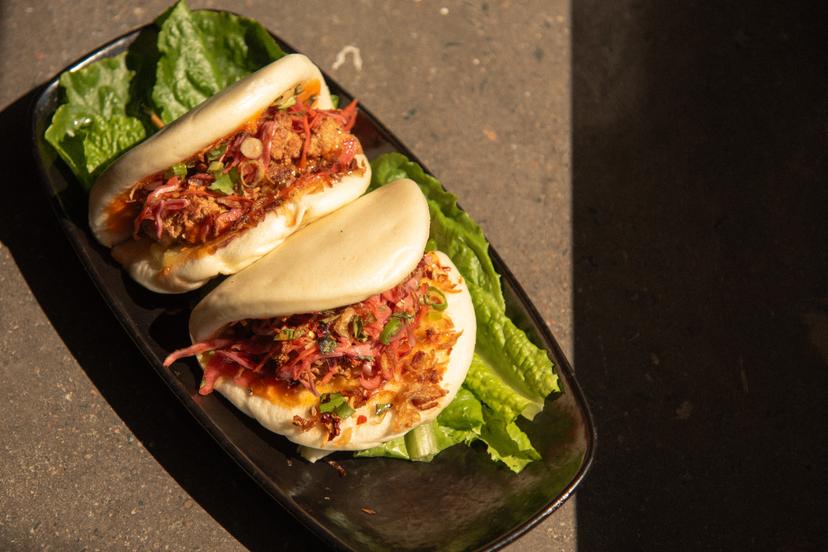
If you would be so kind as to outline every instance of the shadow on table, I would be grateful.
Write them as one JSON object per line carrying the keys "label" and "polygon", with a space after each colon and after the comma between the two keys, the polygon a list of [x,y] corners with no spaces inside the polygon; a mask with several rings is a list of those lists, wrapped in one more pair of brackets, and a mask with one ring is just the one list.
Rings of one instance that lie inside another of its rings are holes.
{"label": "shadow on table", "polygon": [[[37,178],[30,145],[30,108],[41,89],[36,89],[9,106],[0,115],[2,166],[6,167],[4,200],[0,204],[0,240],[9,250],[37,300],[53,326],[90,379],[117,414],[152,455],[189,495],[245,546],[254,550],[317,550],[323,548],[322,543],[288,514],[229,458],[173,396],[122,329],[89,279],[58,226]],[[121,360],[116,373],[111,370],[113,357]]]}
{"label": "shadow on table", "polygon": [[828,302],[828,75],[821,30],[825,17],[785,2],[770,10],[753,3],[586,2],[573,2],[573,138],[575,366],[594,411],[601,439],[596,464],[578,495],[578,543],[583,550],[669,548],[679,542],[691,548],[800,550],[818,548],[826,536],[823,520],[826,441],[821,429],[827,416]]}

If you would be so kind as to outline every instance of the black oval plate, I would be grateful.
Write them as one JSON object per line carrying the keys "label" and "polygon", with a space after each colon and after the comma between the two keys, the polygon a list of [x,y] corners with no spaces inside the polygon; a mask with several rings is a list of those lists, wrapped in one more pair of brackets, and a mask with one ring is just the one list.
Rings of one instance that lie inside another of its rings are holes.
{"label": "black oval plate", "polygon": [[[43,136],[59,103],[58,76],[48,82],[33,108],[33,143],[40,177],[58,219],[82,263],[117,318],[151,364],[193,416],[268,493],[311,530],[335,546],[346,549],[443,550],[496,549],[518,538],[563,504],[586,474],[594,455],[595,433],[591,414],[569,364],[543,320],[496,251],[490,250],[496,269],[500,272],[510,317],[539,345],[546,349],[557,368],[564,394],[546,402],[544,411],[530,423],[520,423],[543,458],[517,475],[491,461],[482,448],[457,446],[442,453],[430,463],[416,463],[387,459],[356,459],[344,454],[336,457],[348,474],[343,478],[323,462],[311,465],[297,456],[294,444],[262,428],[216,394],[204,397],[197,394],[201,373],[194,363],[178,362],[170,369],[162,368],[162,361],[170,351],[189,344],[187,321],[189,312],[207,289],[173,297],[153,294],[130,280],[92,236],[86,222],[86,195]],[[369,159],[389,151],[399,151],[417,162],[416,157],[387,130],[363,105],[355,130]],[[114,40],[69,67],[75,69],[126,50],[141,29]],[[332,92],[347,102],[352,98],[325,74]],[[372,508],[377,514],[366,515],[364,507]]]}

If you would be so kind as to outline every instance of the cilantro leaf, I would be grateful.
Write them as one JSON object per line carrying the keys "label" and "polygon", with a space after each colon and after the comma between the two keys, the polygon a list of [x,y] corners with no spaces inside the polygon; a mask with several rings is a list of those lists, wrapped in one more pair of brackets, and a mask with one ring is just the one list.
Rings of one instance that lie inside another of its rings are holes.
{"label": "cilantro leaf", "polygon": [[230,195],[234,193],[235,189],[234,183],[229,173],[225,173],[218,176],[216,179],[209,187],[210,190],[219,191],[226,195]]}

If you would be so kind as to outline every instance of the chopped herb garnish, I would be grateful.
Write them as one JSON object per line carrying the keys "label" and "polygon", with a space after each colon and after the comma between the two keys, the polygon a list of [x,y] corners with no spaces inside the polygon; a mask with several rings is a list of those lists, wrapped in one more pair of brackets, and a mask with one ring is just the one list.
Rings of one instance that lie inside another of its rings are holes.
{"label": "chopped herb garnish", "polygon": [[304,332],[300,329],[298,330],[294,328],[281,328],[274,336],[274,340],[281,341],[289,341],[301,336]]}
{"label": "chopped herb garnish", "polygon": [[215,181],[209,186],[209,189],[222,192],[226,195],[232,195],[235,191],[235,187],[240,181],[238,169],[235,167],[227,173],[221,174],[217,176]]}
{"label": "chopped herb garnish", "polygon": [[446,295],[440,290],[435,287],[430,286],[424,299],[425,303],[436,310],[441,311],[445,310],[448,307]]}
{"label": "chopped herb garnish", "polygon": [[414,317],[410,313],[403,311],[394,313],[386,323],[380,335],[380,341],[387,346],[393,338],[399,333],[405,323],[411,321]]}
{"label": "chopped herb garnish", "polygon": [[336,413],[341,419],[349,418],[356,410],[346,401],[344,404],[337,408]]}
{"label": "chopped herb garnish", "polygon": [[234,185],[238,185],[241,181],[241,177],[240,176],[238,167],[233,167],[228,173]]}
{"label": "chopped herb garnish", "polygon": [[319,349],[322,354],[328,354],[333,353],[336,347],[337,343],[335,339],[329,335],[326,335],[317,341]]}
{"label": "chopped herb garnish", "polygon": [[224,168],[225,166],[223,162],[219,161],[212,161],[208,167],[207,171],[212,174],[216,173],[220,173]]}
{"label": "chopped herb garnish", "polygon": [[223,193],[226,195],[230,195],[234,193],[235,189],[233,182],[229,174],[220,174],[216,179],[209,187],[210,190],[218,191]]}
{"label": "chopped herb garnish", "polygon": [[320,400],[319,411],[322,413],[334,413],[343,419],[348,417],[356,411],[349,405],[348,398],[338,393],[322,394]]}
{"label": "chopped herb garnish", "polygon": [[338,393],[327,393],[321,395],[319,409],[321,413],[333,412],[340,406],[347,401],[346,397]]}
{"label": "chopped herb garnish", "polygon": [[361,316],[356,315],[350,320],[351,332],[354,338],[358,341],[365,342],[368,338],[367,334],[364,331],[364,323]]}
{"label": "chopped herb garnish", "polygon": [[184,178],[187,174],[187,166],[183,163],[177,163],[169,168],[165,173],[165,177],[170,178],[176,176],[180,178]]}
{"label": "chopped herb garnish", "polygon": [[377,404],[375,408],[375,413],[378,417],[380,415],[392,408],[392,403],[380,403],[382,404]]}
{"label": "chopped herb garnish", "polygon": [[392,316],[386,323],[381,332],[379,339],[384,345],[388,345],[393,338],[399,333],[403,326],[402,320],[398,317]]}
{"label": "chopped herb garnish", "polygon": [[227,143],[217,147],[207,152],[206,157],[207,161],[211,162],[219,159],[224,153],[227,147]]}

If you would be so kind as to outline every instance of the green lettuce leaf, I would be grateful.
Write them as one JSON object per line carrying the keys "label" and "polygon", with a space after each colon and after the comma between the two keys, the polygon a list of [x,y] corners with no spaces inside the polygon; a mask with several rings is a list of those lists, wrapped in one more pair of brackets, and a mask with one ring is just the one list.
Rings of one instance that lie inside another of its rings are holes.
{"label": "green lettuce leaf", "polygon": [[509,384],[490,363],[483,359],[479,354],[475,354],[463,385],[477,397],[486,397],[486,403],[489,408],[505,419],[513,419],[520,415],[531,420],[543,407],[542,401],[528,398]]}
{"label": "green lettuce leaf", "polygon": [[419,184],[428,201],[431,217],[430,238],[438,248],[449,255],[465,279],[472,297],[478,326],[476,350],[478,354],[473,366],[471,385],[467,385],[483,403],[505,416],[512,416],[518,413],[530,419],[541,409],[546,396],[559,390],[556,373],[546,353],[531,342],[522,330],[516,327],[507,316],[499,278],[488,254],[488,244],[481,230],[467,214],[459,209],[455,197],[443,189],[439,181],[424,172],[420,166],[397,152],[380,156],[372,162],[372,189],[400,178],[410,178]]}
{"label": "green lettuce leaf", "polygon": [[462,387],[450,404],[438,415],[437,422],[441,425],[452,429],[464,431],[478,431],[484,422],[482,406],[478,399],[471,392]]}
{"label": "green lettuce leaf", "polygon": [[[471,218],[457,206],[456,198],[444,190],[439,181],[424,172],[420,166],[398,153],[389,153],[372,161],[372,190],[400,178],[409,178],[418,183],[428,201],[431,218],[429,245],[447,253],[463,276],[471,294],[477,320],[476,352],[460,393],[435,422],[415,437],[410,437],[419,427],[405,436],[405,444],[419,447],[415,454],[407,447],[407,457],[424,456],[449,441],[469,443],[479,439],[485,443],[492,458],[505,464],[518,473],[530,462],[540,457],[514,421],[519,416],[531,419],[542,410],[545,398],[551,393],[559,391],[557,376],[546,352],[534,345],[523,332],[507,316],[499,277],[488,254],[489,245],[481,230]],[[472,403],[472,399],[479,407],[475,415],[454,416]],[[446,429],[466,433],[462,435],[439,433]],[[377,447],[373,455],[383,455],[382,447]],[[474,418],[468,425],[457,425]]]}
{"label": "green lettuce leaf", "polygon": [[419,426],[400,437],[393,439],[373,448],[357,452],[356,457],[385,457],[415,461],[430,461],[435,455],[449,447],[461,443],[470,444],[476,441],[484,443],[491,458],[506,465],[511,470],[518,473],[533,461],[540,459],[538,452],[534,449],[525,433],[511,420],[506,419],[480,403],[470,391],[461,388],[454,400],[444,410],[435,421]]}
{"label": "green lettuce leaf", "polygon": [[184,1],[180,1],[170,10],[159,18],[158,49],[161,55],[157,67],[156,82],[152,92],[152,100],[164,122],[169,123],[231,84],[271,62],[285,55],[267,31],[253,20],[227,13],[202,11],[191,12]]}
{"label": "green lettuce leaf", "polygon": [[417,427],[403,436],[393,439],[373,448],[357,452],[357,457],[387,457],[417,461],[429,461],[442,450],[459,443],[469,443],[478,438],[484,421],[482,405],[469,390],[461,388],[453,400],[434,421]]}
{"label": "green lettuce leaf", "polygon": [[417,461],[429,461],[438,453],[451,446],[461,443],[470,443],[479,437],[484,420],[482,406],[472,393],[462,387],[452,402],[443,410],[435,421],[417,427],[403,436],[386,442],[376,447],[355,453],[359,457],[387,457]]}
{"label": "green lettuce leaf", "polygon": [[523,331],[516,327],[502,309],[498,307],[493,297],[470,287],[470,291],[478,324],[476,350],[498,373],[503,379],[526,397],[532,399],[542,408],[543,402],[550,393],[559,391],[557,377],[553,370],[551,361],[544,350],[540,349],[531,342]]}
{"label": "green lettuce leaf", "polygon": [[470,216],[459,208],[455,197],[444,190],[439,181],[424,172],[420,166],[398,153],[390,153],[381,156],[372,162],[372,181],[370,189],[375,189],[380,186],[400,178],[410,178],[419,184],[428,201],[431,218],[430,237],[439,249],[448,255],[459,268],[467,282],[479,287],[492,296],[499,306],[505,309],[505,304],[500,286],[500,278],[494,268],[488,253],[488,243],[479,227]]}
{"label": "green lettuce leaf", "polygon": [[437,421],[421,425],[406,433],[404,437],[407,451],[411,460],[428,462],[437,454],[448,447],[464,442],[469,442],[477,436],[474,432],[457,430],[441,425]]}
{"label": "green lettuce leaf", "polygon": [[127,69],[125,61],[126,53],[98,61],[76,71],[63,73],[60,78],[60,85],[67,102],[58,108],[44,136],[88,190],[96,176],[120,154],[145,138],[146,130],[140,119],[128,115],[126,109],[129,98],[129,88],[134,72]]}
{"label": "green lettuce leaf", "polygon": [[44,136],[87,190],[104,168],[126,150],[139,143],[156,130],[150,122],[150,113],[160,114],[162,121],[168,123],[232,83],[284,55],[269,33],[255,21],[231,14],[205,11],[192,12],[182,0],[161,15],[153,26],[142,31],[126,53],[98,61],[79,70],[61,74],[60,85],[65,101],[57,110]]}
{"label": "green lettuce leaf", "polygon": [[416,461],[430,462],[436,454],[450,447],[462,443],[468,444],[479,438],[480,430],[459,430],[440,424],[437,420],[418,426],[403,436],[387,441],[376,447],[356,452],[355,457],[385,457]]}
{"label": "green lettuce leaf", "polygon": [[385,442],[375,447],[359,451],[355,453],[355,457],[385,457],[406,460],[410,460],[411,458],[406,445],[405,436],[401,436]]}
{"label": "green lettuce leaf", "polygon": [[520,472],[526,465],[541,458],[539,454],[532,445],[527,435],[518,427],[516,423],[499,417],[486,407],[484,413],[485,423],[482,427],[480,439],[486,443],[488,452],[493,460],[502,462],[515,472]]}

